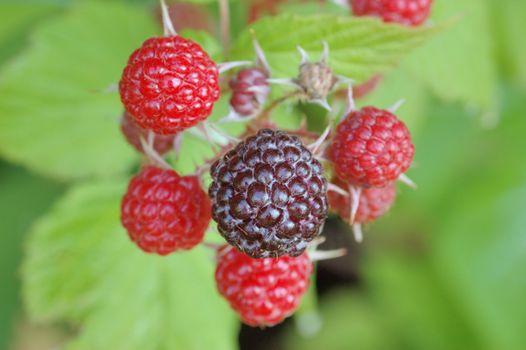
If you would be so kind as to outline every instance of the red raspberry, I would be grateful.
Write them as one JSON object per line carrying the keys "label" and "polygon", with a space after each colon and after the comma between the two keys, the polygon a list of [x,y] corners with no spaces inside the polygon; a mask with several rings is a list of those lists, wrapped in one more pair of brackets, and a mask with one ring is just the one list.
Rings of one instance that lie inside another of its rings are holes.
{"label": "red raspberry", "polygon": [[[394,202],[396,195],[396,187],[394,181],[386,186],[381,188],[368,188],[362,189],[359,200],[358,208],[355,216],[354,223],[359,224],[367,223],[375,220],[386,213],[391,207]],[[351,197],[343,195],[334,191],[330,191],[328,194],[330,208],[341,217],[344,221],[348,221],[350,217],[350,213]],[[341,188],[346,189],[346,184],[341,180],[337,178],[332,181],[333,183]]]}
{"label": "red raspberry", "polygon": [[[257,68],[247,68],[239,71],[236,76],[232,78],[229,84],[232,90],[232,95],[230,101],[232,108],[239,116],[248,116],[252,115],[259,110],[262,104],[270,91],[267,80],[268,77],[264,70]],[[262,91],[250,91],[250,87],[257,87]]]}
{"label": "red raspberry", "polygon": [[350,0],[353,12],[357,16],[377,16],[382,18],[384,22],[393,22],[409,26],[417,26],[423,23],[428,18],[431,6],[432,6],[432,0]]}
{"label": "red raspberry", "polygon": [[[149,132],[137,125],[131,116],[126,112],[124,112],[121,121],[121,130],[127,141],[131,145],[139,152],[144,153],[142,145],[140,140],[141,136],[147,141],[149,136]],[[175,135],[166,135],[154,134],[154,148],[156,152],[162,155],[166,153],[172,149],[174,145],[174,141]]]}
{"label": "red raspberry", "polygon": [[218,71],[217,66],[197,43],[179,36],[170,37],[154,37],[145,41],[142,46],[131,55],[125,68],[119,86],[120,96],[126,110],[134,117],[136,122],[144,129],[151,129],[160,134],[172,134],[190,127],[207,118],[211,113],[214,103],[219,99]]}
{"label": "red raspberry", "polygon": [[310,276],[313,269],[312,262],[306,253],[294,258],[286,256],[275,258],[253,259],[231,247],[226,246],[219,250],[215,278],[219,293],[225,297],[232,307],[240,316],[245,324],[252,326],[272,326],[281,322],[296,310],[303,295],[308,289]]}
{"label": "red raspberry", "polygon": [[212,183],[209,189],[209,195],[213,202],[212,213],[214,219],[218,224],[218,230],[228,242],[253,258],[277,257],[282,255],[297,256],[303,253],[310,241],[319,235],[327,214],[327,183],[324,177],[322,166],[304,146],[298,138],[281,131],[262,129],[256,134],[239,143],[236,148],[214,163],[211,169]]}
{"label": "red raspberry", "polygon": [[130,238],[144,251],[165,255],[177,250],[189,250],[201,242],[211,218],[211,202],[201,187],[198,178],[194,176],[179,176],[174,170],[167,170],[151,166],[145,166],[138,175],[131,180],[126,194],[121,202],[121,220],[123,225],[127,230]]}
{"label": "red raspberry", "polygon": [[383,187],[395,180],[408,169],[412,162],[414,154],[414,147],[411,141],[410,133],[405,124],[389,111],[378,109],[374,107],[365,107],[359,111],[353,111],[339,124],[329,149],[328,156],[333,161],[337,175],[343,180],[352,184],[363,187]]}

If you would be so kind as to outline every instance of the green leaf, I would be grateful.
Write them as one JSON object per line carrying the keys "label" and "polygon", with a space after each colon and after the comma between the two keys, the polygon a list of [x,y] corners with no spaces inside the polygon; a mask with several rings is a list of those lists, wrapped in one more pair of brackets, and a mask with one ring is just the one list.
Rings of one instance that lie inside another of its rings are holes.
{"label": "green leaf", "polygon": [[58,8],[57,6],[41,4],[33,4],[31,7],[26,4],[12,3],[14,4],[4,4],[0,3],[0,11],[1,15],[0,28],[0,63],[2,63],[10,58],[25,45],[28,33],[34,26],[42,20],[57,12]]}
{"label": "green leaf", "polygon": [[[300,59],[295,46],[300,45],[316,59],[322,53],[322,42],[326,40],[330,47],[330,63],[336,73],[350,77],[358,82],[362,82],[374,74],[384,72],[395,66],[398,61],[412,49],[421,44],[440,27],[432,27],[417,29],[412,29],[397,25],[383,23],[376,19],[366,18],[358,18],[328,15],[299,16],[286,14],[264,18],[253,25],[256,36],[265,52],[272,68],[277,75],[296,76]],[[239,37],[232,48],[232,59],[248,59],[254,56],[249,30],[245,30]]]}
{"label": "green leaf", "polygon": [[484,349],[464,317],[463,312],[457,308],[458,303],[444,286],[436,270],[427,258],[415,253],[404,252],[383,250],[371,251],[366,263],[366,279],[374,304],[378,307],[377,312],[381,314],[388,324],[388,328],[395,336],[396,342],[406,345],[396,349],[422,349],[431,350],[454,349]]}
{"label": "green leaf", "polygon": [[80,333],[69,345],[69,349],[120,349],[124,350],[145,349],[234,349],[236,328],[233,317],[225,301],[221,300],[214,285],[212,252],[200,246],[190,252],[176,253],[165,258],[143,253],[128,238],[119,221],[119,203],[125,188],[124,183],[98,183],[78,185],[61,199],[54,209],[37,223],[28,242],[26,259],[23,268],[23,292],[30,316],[37,321],[54,321],[65,320],[80,325]]}
{"label": "green leaf", "polygon": [[421,83],[417,80],[408,79],[405,71],[401,69],[395,69],[384,76],[376,89],[362,100],[357,101],[360,106],[370,105],[382,108],[387,108],[393,105],[400,100],[404,100],[403,104],[397,111],[397,116],[404,121],[414,136],[417,133],[421,124],[425,121],[429,98],[429,94]]}
{"label": "green leaf", "polygon": [[30,46],[25,53],[0,72],[0,154],[13,161],[45,174],[66,179],[97,175],[109,175],[125,171],[136,157],[132,149],[125,142],[120,134],[118,122],[122,109],[117,93],[104,93],[100,91],[117,82],[129,55],[145,39],[157,31],[147,12],[127,6],[109,3],[90,3],[78,4],[72,11],[41,27],[32,36]]}
{"label": "green leaf", "polygon": [[522,349],[526,340],[523,330],[526,326],[526,282],[521,276],[526,265],[525,250],[526,165],[521,150],[526,149],[526,139],[522,137],[526,122],[522,117],[525,103],[521,93],[505,88],[506,98],[503,102],[502,120],[495,130],[482,130],[458,108],[435,108],[416,143],[419,167],[413,171],[420,190],[402,193],[397,204],[389,217],[373,226],[375,231],[369,233],[369,247],[366,262],[366,282],[382,312],[389,316],[391,327],[407,345],[404,349]]}
{"label": "green leaf", "polygon": [[222,55],[222,49],[221,45],[216,38],[211,35],[205,31],[197,31],[189,29],[183,29],[179,34],[184,37],[193,40],[201,45],[215,62],[220,62],[223,60]]}
{"label": "green leaf", "polygon": [[22,242],[32,221],[42,214],[46,209],[62,191],[62,186],[56,183],[30,174],[22,169],[12,167],[0,161],[0,211],[2,215],[2,233],[0,237],[0,278],[3,286],[0,292],[0,298],[2,298],[2,311],[0,315],[0,349],[5,349],[10,341],[12,326],[16,314],[20,308],[18,295],[19,291],[18,267],[22,257]]}
{"label": "green leaf", "polygon": [[375,350],[394,349],[393,336],[386,327],[381,313],[377,312],[364,296],[349,290],[340,290],[323,297],[321,301],[320,315],[323,323],[319,332],[311,337],[302,337],[297,332],[292,330],[286,333],[284,348],[292,350],[316,350],[320,349],[343,350],[351,348],[363,350]]}
{"label": "green leaf", "polygon": [[526,293],[526,281],[518,276],[523,275],[523,269],[526,264],[524,227],[526,227],[526,218],[523,214],[523,210],[526,206],[526,182],[522,187],[514,188],[500,195],[493,195],[476,205],[470,200],[471,207],[451,215],[440,231],[442,235],[438,246],[437,259],[442,273],[447,275],[446,283],[451,290],[455,291],[467,319],[490,349],[502,348],[509,349],[522,349],[526,340],[523,330],[526,326],[526,311],[523,294]]}
{"label": "green leaf", "polygon": [[524,39],[524,33],[526,33],[526,2],[522,1],[510,0],[496,1],[487,0],[491,6],[491,10],[494,15],[494,33],[496,33],[495,44],[499,50],[498,51],[502,56],[502,68],[510,79],[518,81],[521,85],[523,89],[526,89],[526,66],[524,63],[526,60],[526,47],[523,43]]}
{"label": "green leaf", "polygon": [[409,80],[419,80],[429,88],[438,96],[448,102],[456,101],[476,106],[484,112],[494,107],[495,88],[497,81],[497,70],[492,41],[490,14],[487,2],[478,0],[459,0],[457,1],[438,1],[433,4],[433,20],[439,20],[456,16],[460,19],[452,26],[438,35],[420,48],[404,62],[403,66],[407,74]]}

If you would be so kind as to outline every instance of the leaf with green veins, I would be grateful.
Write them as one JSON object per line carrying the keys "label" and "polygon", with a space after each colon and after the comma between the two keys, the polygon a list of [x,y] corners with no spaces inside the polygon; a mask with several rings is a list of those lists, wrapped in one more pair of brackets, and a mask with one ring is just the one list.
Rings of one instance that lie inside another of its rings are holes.
{"label": "leaf with green veins", "polygon": [[[175,253],[165,258],[143,253],[129,240],[119,221],[119,204],[125,188],[125,182],[96,182],[75,187],[61,199],[50,213],[37,222],[29,239],[26,258],[23,268],[23,293],[30,315],[34,320],[59,321],[69,321],[80,325],[80,333],[69,345],[69,349],[121,349],[125,350],[144,349],[233,349],[236,329],[234,318],[227,305],[219,296],[215,289],[213,275],[213,253],[200,246],[190,252]],[[206,330],[206,336],[199,336],[195,330]]]}
{"label": "leaf with green veins", "polygon": [[157,29],[147,12],[124,5],[105,3],[84,3],[77,6],[70,12],[40,27],[33,35],[30,46],[24,54],[1,71],[0,86],[0,154],[14,162],[22,164],[41,173],[65,179],[115,174],[126,170],[137,157],[121,136],[117,122],[123,109],[117,94],[99,92],[118,81],[129,54]]}
{"label": "leaf with green veins", "polygon": [[[274,72],[279,76],[296,76],[300,59],[295,46],[300,45],[316,60],[321,53],[323,40],[328,42],[330,49],[330,62],[331,66],[337,74],[347,76],[359,82],[363,82],[374,74],[385,72],[397,64],[400,59],[412,49],[420,45],[442,27],[438,26],[414,29],[392,24],[385,24],[376,19],[368,18],[358,18],[329,15],[298,16],[287,14],[263,18],[252,26]],[[254,56],[253,52],[250,33],[248,29],[239,36],[232,49],[232,59],[248,59]]]}
{"label": "leaf with green veins", "polygon": [[437,1],[433,6],[432,14],[434,19],[449,18],[453,16],[459,16],[459,20],[452,26],[425,44],[405,61],[403,65],[410,73],[410,80],[419,80],[427,86],[437,95],[441,98],[448,101],[458,101],[474,105],[486,111],[494,107],[493,105],[497,75],[496,65],[492,44],[491,28],[489,7],[487,1],[473,0],[460,0],[456,1]]}

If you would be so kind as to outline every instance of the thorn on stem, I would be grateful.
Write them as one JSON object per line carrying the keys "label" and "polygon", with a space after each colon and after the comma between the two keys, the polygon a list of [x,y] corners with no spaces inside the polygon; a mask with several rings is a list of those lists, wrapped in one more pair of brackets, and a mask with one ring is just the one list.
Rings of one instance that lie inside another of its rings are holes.
{"label": "thorn on stem", "polygon": [[398,179],[401,182],[405,184],[409,187],[415,190],[417,189],[417,185],[406,175],[405,174],[401,174]]}
{"label": "thorn on stem", "polygon": [[219,74],[221,74],[225,72],[234,68],[242,66],[250,65],[253,63],[249,61],[232,61],[230,62],[225,62],[217,64]]}
{"label": "thorn on stem", "polygon": [[150,130],[148,134],[148,141],[145,140],[144,137],[140,136],[140,140],[144,153],[152,163],[164,169],[172,169],[171,167],[162,156],[159,155],[153,146],[155,134]]}
{"label": "thorn on stem", "polygon": [[304,50],[301,46],[297,45],[297,49],[301,56],[301,64],[303,64],[309,62],[310,60],[308,53]]}
{"label": "thorn on stem", "polygon": [[358,223],[354,223],[351,227],[354,235],[354,237],[357,243],[361,243],[363,242],[363,238],[362,225]]}
{"label": "thorn on stem", "polygon": [[353,111],[357,109],[356,108],[355,102],[353,96],[353,90],[351,84],[348,85],[347,94],[347,104],[345,112],[343,116],[342,115],[342,119],[346,117],[348,115]]}
{"label": "thorn on stem", "polygon": [[399,108],[405,103],[405,99],[401,99],[396,102],[390,107],[387,109],[392,113],[396,113]]}
{"label": "thorn on stem", "polygon": [[349,185],[349,190],[351,203],[350,210],[349,223],[353,225],[355,218],[358,208],[362,190],[362,188]]}
{"label": "thorn on stem", "polygon": [[177,33],[175,29],[172,21],[170,17],[169,10],[165,0],[160,0],[161,5],[162,17],[164,33],[165,36],[177,36]]}

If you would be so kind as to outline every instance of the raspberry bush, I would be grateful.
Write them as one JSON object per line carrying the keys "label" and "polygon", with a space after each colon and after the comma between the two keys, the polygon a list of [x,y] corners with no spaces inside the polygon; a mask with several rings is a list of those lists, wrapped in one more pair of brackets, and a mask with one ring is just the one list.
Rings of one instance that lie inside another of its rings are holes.
{"label": "raspberry bush", "polygon": [[[224,2],[190,6],[196,23],[205,22],[209,32],[186,30],[172,31],[166,14],[160,21],[161,6],[152,11],[120,4],[82,4],[36,31],[35,42],[55,46],[53,51],[31,46],[29,58],[5,73],[2,92],[11,92],[15,81],[32,81],[30,73],[40,70],[65,86],[48,90],[28,84],[28,96],[43,94],[48,101],[62,100],[60,109],[36,104],[48,127],[30,132],[30,117],[18,117],[16,125],[8,118],[0,132],[0,151],[8,157],[42,173],[70,181],[78,181],[53,210],[36,226],[23,270],[25,296],[32,318],[68,322],[80,326],[71,346],[79,349],[202,348],[232,349],[235,345],[238,320],[252,327],[273,327],[291,316],[302,328],[307,319],[314,328],[317,260],[338,255],[318,247],[323,237],[330,237],[324,226],[333,213],[356,230],[356,225],[373,223],[393,207],[399,182],[407,182],[415,154],[415,104],[421,84],[436,89],[436,73],[410,63],[413,50],[442,28],[429,20],[432,1],[353,1],[347,8],[324,2],[300,2],[296,5],[274,0],[266,9],[259,1],[226,14]],[[365,247],[378,238],[376,224],[366,226]],[[31,148],[22,143],[9,147],[17,134],[32,138]],[[67,137],[53,139],[42,135],[59,127]],[[457,84],[436,93],[457,98]],[[405,89],[397,89],[390,74],[402,75]],[[388,107],[403,97],[409,104],[398,109]],[[30,109],[20,99],[12,98],[10,103]],[[32,60],[33,56],[46,58],[46,66]],[[62,62],[78,62],[63,72]],[[196,335],[198,329],[207,329],[207,338]],[[123,337],[131,329],[141,336]],[[77,85],[68,83],[76,73]],[[401,199],[410,191],[398,190]],[[418,194],[402,201],[419,200]],[[40,245],[54,248],[39,252]],[[386,221],[401,215],[397,210]]]}

